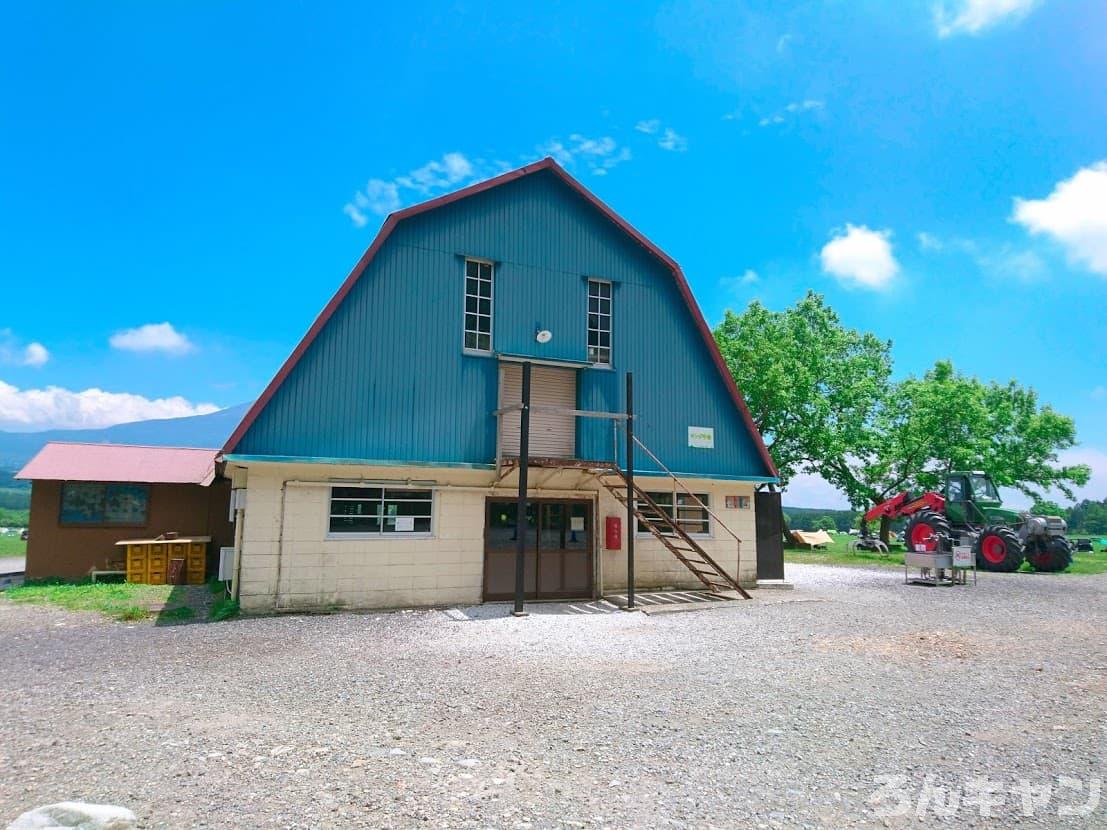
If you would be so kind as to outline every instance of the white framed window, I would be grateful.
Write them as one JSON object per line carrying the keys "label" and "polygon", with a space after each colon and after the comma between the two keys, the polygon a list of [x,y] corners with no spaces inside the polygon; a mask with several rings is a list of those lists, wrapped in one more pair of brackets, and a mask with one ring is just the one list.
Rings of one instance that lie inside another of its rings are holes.
{"label": "white framed window", "polygon": [[465,272],[464,348],[467,350],[487,353],[492,351],[493,267],[492,263],[474,259],[465,259]]}
{"label": "white framed window", "polygon": [[[704,493],[691,495],[686,493],[670,491],[666,492],[648,492],[647,494],[657,505],[665,516],[673,520],[690,536],[710,536],[711,530],[709,513],[704,506],[710,507],[710,494]],[[649,530],[643,522],[637,521],[637,531],[639,535],[648,534]],[[652,510],[647,504],[639,503],[639,509],[649,517]]]}
{"label": "white framed window", "polygon": [[328,532],[336,536],[348,535],[355,536],[430,535],[432,531],[433,509],[433,491],[429,489],[416,489],[358,486],[335,486],[331,488]]}
{"label": "white framed window", "polygon": [[612,298],[612,286],[610,282],[588,279],[587,350],[587,358],[590,363],[601,366],[610,366],[612,353],[611,340]]}

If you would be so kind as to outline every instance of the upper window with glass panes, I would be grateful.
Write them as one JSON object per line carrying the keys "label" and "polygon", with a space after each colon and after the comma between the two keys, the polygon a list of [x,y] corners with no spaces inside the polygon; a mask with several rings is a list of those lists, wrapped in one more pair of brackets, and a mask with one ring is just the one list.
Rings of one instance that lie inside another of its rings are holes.
{"label": "upper window with glass panes", "polygon": [[464,349],[473,351],[491,352],[492,344],[493,265],[488,262],[470,259],[465,259],[465,303],[464,326]]}
{"label": "upper window with glass panes", "polygon": [[611,353],[612,283],[598,280],[588,280],[587,352],[588,361],[593,364],[603,366],[610,366],[612,362]]}

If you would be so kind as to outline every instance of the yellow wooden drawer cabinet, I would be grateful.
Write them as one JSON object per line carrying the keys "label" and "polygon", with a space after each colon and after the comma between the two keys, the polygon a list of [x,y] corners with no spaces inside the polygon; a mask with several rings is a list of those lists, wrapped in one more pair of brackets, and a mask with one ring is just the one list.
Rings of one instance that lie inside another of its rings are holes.
{"label": "yellow wooden drawer cabinet", "polygon": [[144,539],[122,540],[115,544],[125,549],[126,579],[128,583],[166,584],[170,570],[170,561],[174,559],[184,560],[185,584],[197,585],[205,583],[206,553],[210,537],[189,537],[170,539]]}

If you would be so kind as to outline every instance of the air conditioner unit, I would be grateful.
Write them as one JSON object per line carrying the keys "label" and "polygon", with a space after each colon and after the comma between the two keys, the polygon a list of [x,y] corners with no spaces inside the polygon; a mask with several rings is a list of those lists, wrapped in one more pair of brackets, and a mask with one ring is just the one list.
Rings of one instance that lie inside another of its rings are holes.
{"label": "air conditioner unit", "polygon": [[218,568],[218,577],[219,581],[231,581],[233,578],[235,562],[235,549],[232,545],[227,547],[220,547],[219,563]]}

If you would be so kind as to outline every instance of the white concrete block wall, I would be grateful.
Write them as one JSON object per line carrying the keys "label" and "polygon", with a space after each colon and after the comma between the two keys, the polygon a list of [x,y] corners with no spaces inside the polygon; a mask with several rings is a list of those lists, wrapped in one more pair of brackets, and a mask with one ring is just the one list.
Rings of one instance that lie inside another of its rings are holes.
{"label": "white concrete block wall", "polygon": [[[248,470],[239,595],[244,611],[290,610],[328,607],[381,608],[480,603],[483,583],[485,503],[492,477],[488,471],[420,468],[362,468],[307,465],[254,464]],[[329,479],[436,481],[433,537],[328,538]],[[696,539],[711,556],[747,587],[756,583],[756,554],[752,483],[691,480],[685,482],[695,492],[710,492],[712,509],[742,538],[740,569],[735,541],[712,521],[712,539]],[[624,547],[617,552],[602,549],[605,516],[625,516],[625,509],[607,492],[578,472],[541,470],[532,480],[541,488],[531,492],[536,497],[598,498],[594,536],[600,567],[596,582],[606,593],[626,590],[626,534],[635,529],[623,527]],[[703,587],[659,541],[647,535],[636,537],[636,582],[640,590],[665,587],[690,588]],[[724,509],[725,495],[749,495],[750,509]],[[667,479],[642,479],[645,489],[668,489]],[[510,479],[495,493],[496,497],[514,498]],[[446,485],[481,489],[451,489]]]}

